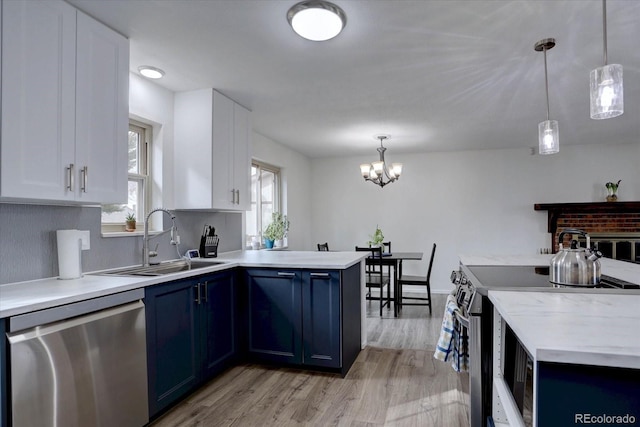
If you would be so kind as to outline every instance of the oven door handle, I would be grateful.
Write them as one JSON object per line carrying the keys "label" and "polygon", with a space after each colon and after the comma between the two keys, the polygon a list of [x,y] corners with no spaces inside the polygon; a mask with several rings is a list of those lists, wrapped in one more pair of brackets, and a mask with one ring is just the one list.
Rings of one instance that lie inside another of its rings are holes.
{"label": "oven door handle", "polygon": [[457,312],[454,312],[455,317],[456,317],[465,328],[469,329],[469,318],[463,316]]}

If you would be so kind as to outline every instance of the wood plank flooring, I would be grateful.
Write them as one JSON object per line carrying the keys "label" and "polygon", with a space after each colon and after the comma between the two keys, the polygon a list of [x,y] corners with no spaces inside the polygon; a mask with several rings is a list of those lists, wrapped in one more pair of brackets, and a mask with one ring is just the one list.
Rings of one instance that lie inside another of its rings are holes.
{"label": "wood plank flooring", "polygon": [[234,367],[208,383],[153,423],[152,427],[179,426],[379,426],[429,426],[468,427],[468,374],[456,374],[448,364],[434,359],[433,353],[439,332],[446,295],[434,295],[433,315],[429,316],[427,307],[405,307],[400,318],[393,318],[393,311],[386,311],[380,319],[377,302],[368,302],[367,325],[367,337],[370,343],[360,354],[345,378],[338,375],[249,364]]}

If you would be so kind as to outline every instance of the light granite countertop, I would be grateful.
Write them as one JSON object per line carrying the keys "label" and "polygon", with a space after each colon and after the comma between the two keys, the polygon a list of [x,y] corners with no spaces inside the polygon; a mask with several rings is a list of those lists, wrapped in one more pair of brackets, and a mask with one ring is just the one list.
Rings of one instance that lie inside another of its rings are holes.
{"label": "light granite countertop", "polygon": [[239,251],[222,254],[217,258],[199,258],[200,261],[224,262],[224,264],[214,264],[210,267],[153,277],[136,277],[106,276],[96,272],[85,273],[81,278],[69,280],[59,280],[55,277],[31,281],[13,283],[0,285],[0,318],[3,318],[121,292],[175,280],[183,279],[193,276],[217,272],[232,268],[240,267],[291,268],[345,269],[361,261],[366,255],[355,252],[278,251]]}
{"label": "light granite countertop", "polygon": [[503,318],[513,330],[522,344],[533,358],[535,362],[552,362],[640,369],[640,335],[637,330],[640,323],[640,294],[616,294],[560,292],[514,291],[497,291],[489,290],[489,297]]}
{"label": "light granite countertop", "polygon": [[[478,255],[464,254],[459,256],[460,262],[466,266],[548,266],[553,255],[549,254],[539,255],[540,254],[528,255],[521,254],[509,255]],[[640,283],[640,264],[637,264],[604,258],[601,258],[601,273],[613,277],[633,283]]]}

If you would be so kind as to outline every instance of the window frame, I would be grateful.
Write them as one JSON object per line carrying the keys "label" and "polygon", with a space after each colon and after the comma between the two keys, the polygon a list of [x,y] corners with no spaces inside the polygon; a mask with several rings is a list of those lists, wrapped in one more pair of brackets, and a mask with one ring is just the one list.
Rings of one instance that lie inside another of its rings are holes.
{"label": "window frame", "polygon": [[[255,205],[256,207],[256,226],[257,236],[260,236],[260,247],[263,247],[262,237],[264,228],[268,225],[262,224],[262,171],[270,171],[274,176],[274,189],[273,212],[282,212],[282,170],[280,167],[254,159],[252,159],[251,164],[252,168],[256,167],[258,170],[258,181],[256,191],[252,188],[251,201],[251,212],[253,212],[254,204],[253,198],[256,197]],[[251,239],[252,235],[245,233],[245,243],[247,248],[251,248]]]}
{"label": "window frame", "polygon": [[[143,194],[138,196],[139,205],[138,212],[136,212],[136,222],[138,226],[144,227],[144,218],[148,209],[151,198],[151,190],[150,190],[152,178],[151,169],[151,150],[152,134],[153,130],[151,125],[129,118],[128,131],[134,131],[141,135],[138,147],[139,160],[138,158],[139,168],[139,173],[128,173],[127,178],[127,187],[131,181],[138,181]],[[125,221],[117,222],[103,222],[101,214],[101,226],[102,232],[111,233],[124,231],[125,225]]]}

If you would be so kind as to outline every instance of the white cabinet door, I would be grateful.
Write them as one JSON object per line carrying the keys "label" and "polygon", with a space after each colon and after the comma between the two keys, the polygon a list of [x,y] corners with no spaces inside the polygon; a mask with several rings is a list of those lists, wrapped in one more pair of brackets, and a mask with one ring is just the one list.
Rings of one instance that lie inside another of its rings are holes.
{"label": "white cabinet door", "polygon": [[55,1],[4,1],[2,23],[2,115],[0,196],[10,199],[16,198],[60,200],[74,200],[75,193],[67,189],[70,177],[64,170],[75,163],[75,129],[74,125],[75,103],[76,10],[66,3]]}
{"label": "white cabinet door", "polygon": [[212,208],[217,209],[237,209],[235,188],[233,186],[233,144],[234,124],[233,120],[234,108],[235,102],[216,91],[213,91],[213,136],[212,143],[213,147],[212,178]]}
{"label": "white cabinet door", "polygon": [[234,141],[233,148],[234,152],[233,161],[234,175],[233,182],[233,186],[236,192],[236,209],[247,210],[251,209],[250,180],[251,162],[250,147],[251,130],[250,111],[238,104],[234,104]]}
{"label": "white cabinet door", "polygon": [[129,47],[127,39],[81,12],[78,12],[77,29],[76,138],[76,163],[79,168],[79,181],[77,199],[83,202],[116,203],[127,203],[128,112],[128,81]]}
{"label": "white cabinet door", "polygon": [[250,156],[249,149],[251,128],[249,111],[215,90],[206,89],[176,93],[174,106],[175,154],[176,163],[175,172],[175,195],[176,209],[245,210],[250,209]]}
{"label": "white cabinet door", "polygon": [[4,200],[19,200],[84,203],[125,203],[127,198],[128,63],[128,40],[62,1],[50,0],[2,1],[2,121],[0,149],[0,197]]}

